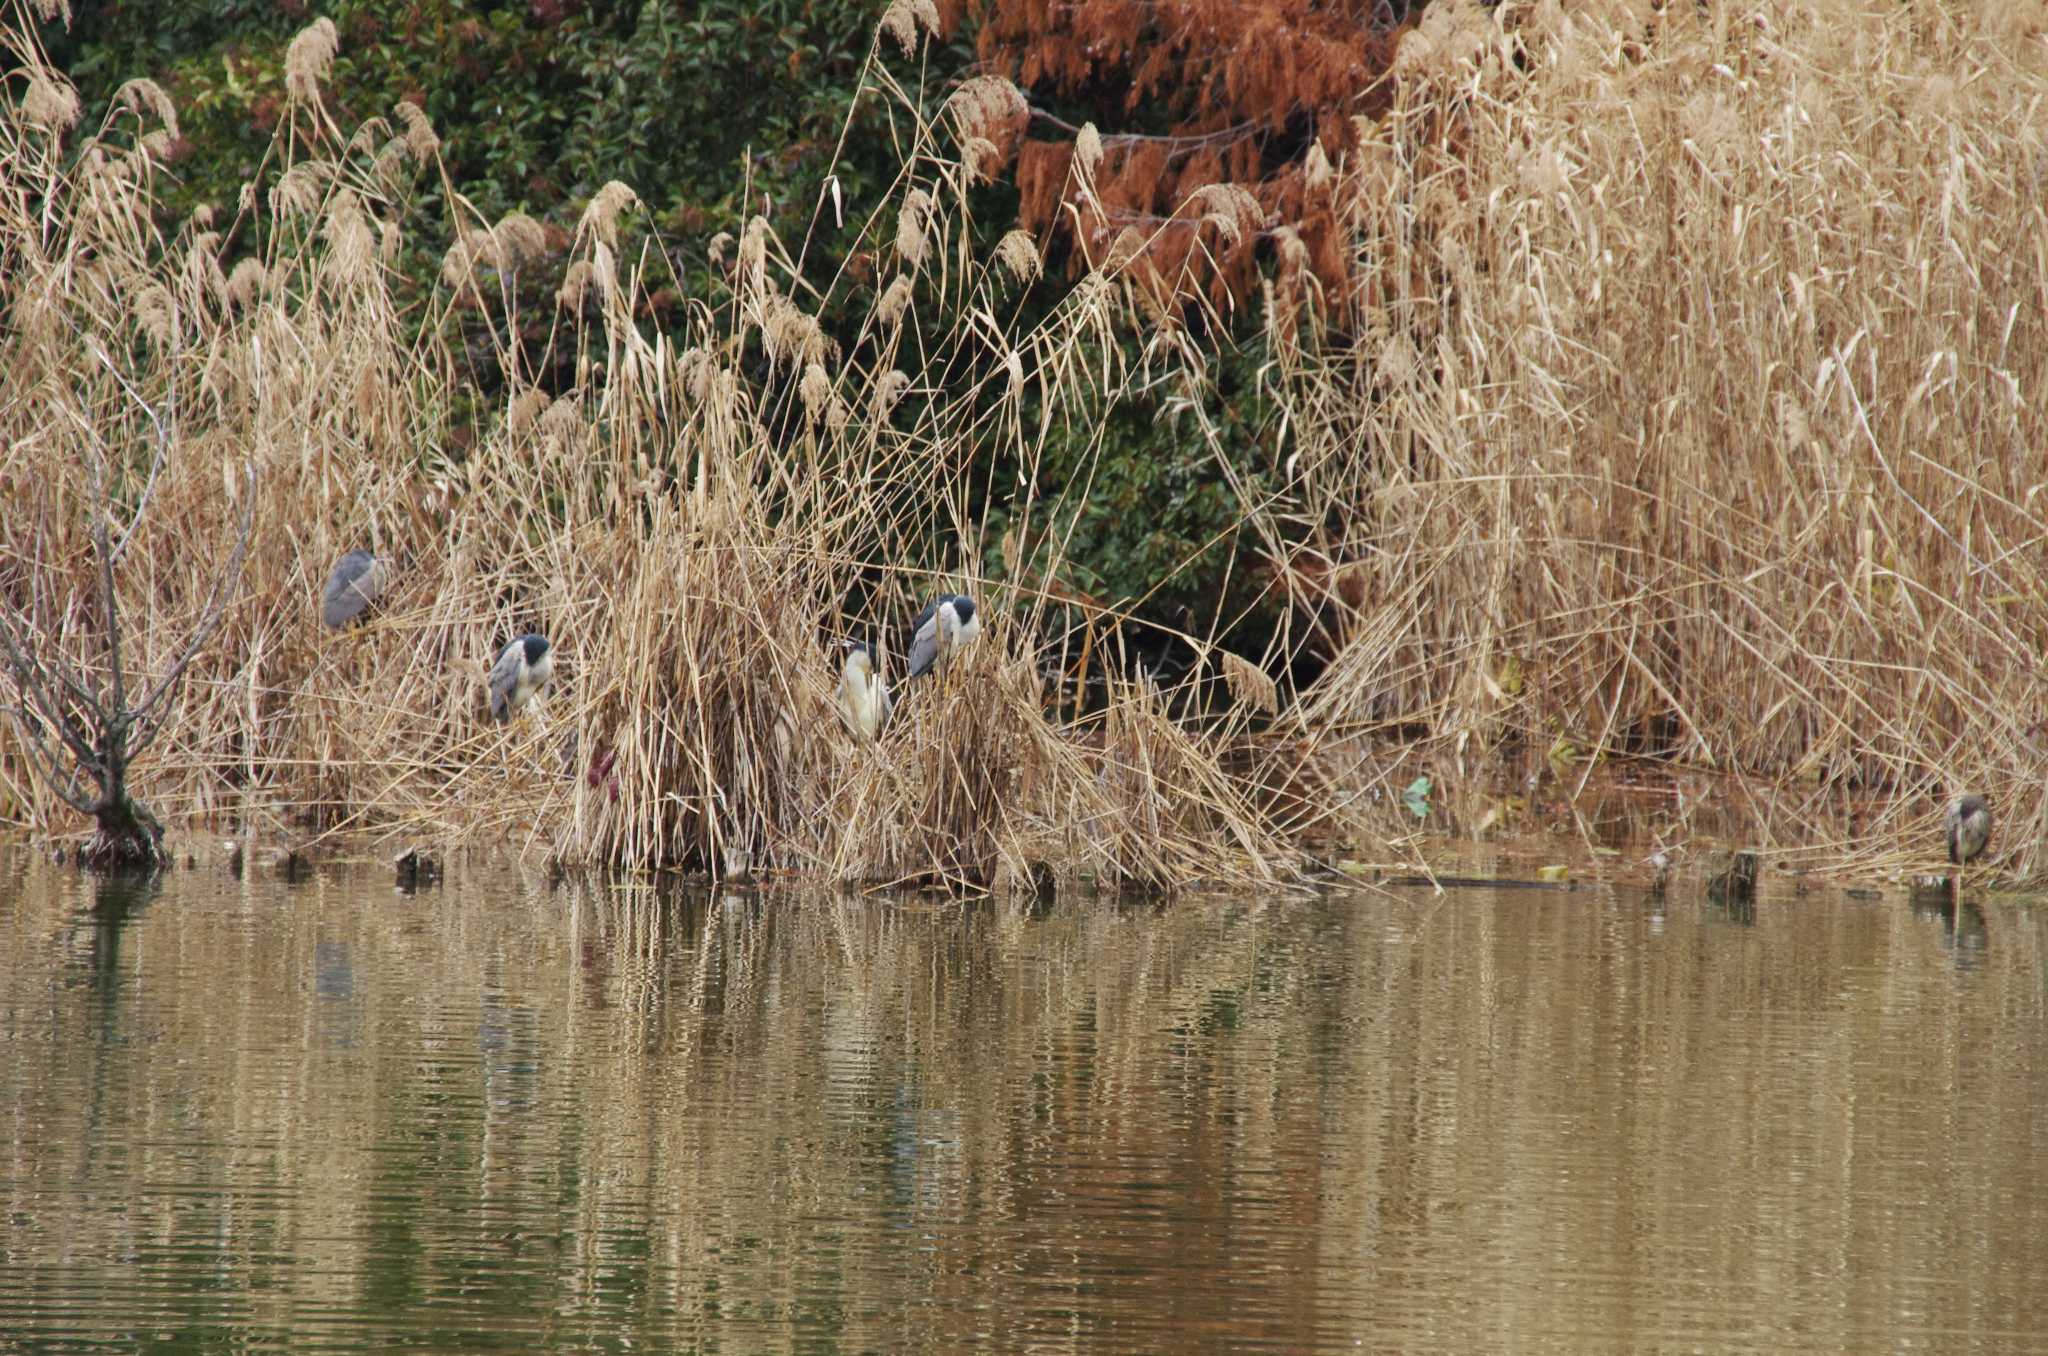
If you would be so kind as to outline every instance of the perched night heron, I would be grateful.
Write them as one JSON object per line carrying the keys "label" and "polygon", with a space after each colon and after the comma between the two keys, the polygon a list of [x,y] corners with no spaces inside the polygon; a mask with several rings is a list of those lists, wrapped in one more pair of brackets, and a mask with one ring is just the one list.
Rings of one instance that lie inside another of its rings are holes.
{"label": "perched night heron", "polygon": [[949,657],[954,650],[971,642],[980,634],[981,628],[975,603],[967,595],[946,593],[940,595],[912,621],[914,636],[909,649],[909,679],[915,679],[932,670],[935,664]]}
{"label": "perched night heron", "polygon": [[837,697],[842,717],[853,732],[870,742],[876,740],[890,713],[893,703],[882,669],[879,655],[873,642],[842,641],[846,652]]}
{"label": "perched night heron", "polygon": [[350,551],[339,558],[332,568],[322,591],[321,620],[329,629],[339,629],[362,616],[387,587],[390,573],[390,562],[359,549]]}
{"label": "perched night heron", "polygon": [[553,660],[550,642],[542,635],[529,633],[508,644],[498,657],[489,674],[490,709],[494,720],[501,724],[508,722],[552,676]]}
{"label": "perched night heron", "polygon": [[1991,830],[1991,815],[1987,798],[1973,793],[1960,796],[1947,806],[1944,818],[1949,859],[1955,866],[1964,867],[1987,849]]}

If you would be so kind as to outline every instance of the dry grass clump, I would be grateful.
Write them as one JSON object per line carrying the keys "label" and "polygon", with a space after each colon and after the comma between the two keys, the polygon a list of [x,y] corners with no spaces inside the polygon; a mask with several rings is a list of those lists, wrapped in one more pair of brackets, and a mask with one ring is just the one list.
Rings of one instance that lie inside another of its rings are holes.
{"label": "dry grass clump", "polygon": [[590,705],[581,725],[574,813],[559,847],[564,856],[737,871],[779,863],[815,808],[802,795],[830,762],[841,734],[832,706],[829,669],[813,644],[827,617],[829,587],[813,556],[773,540],[738,494],[654,505],[647,533],[606,543],[614,555],[593,572],[593,586],[603,590],[602,612],[615,619],[584,652],[577,690]]}
{"label": "dry grass clump", "polygon": [[[1004,637],[992,637],[994,644],[965,651],[933,675],[902,687],[895,719],[870,755],[854,760],[833,809],[849,831],[830,847],[840,874],[875,881],[979,883],[1024,880],[1043,849],[1028,831],[1024,817],[1042,782],[1059,774],[1066,745],[1044,718],[1040,680],[1030,664],[997,649]],[[1062,856],[1061,869],[1077,864]]]}
{"label": "dry grass clump", "polygon": [[839,878],[869,883],[1021,886],[1052,877],[1082,877],[1111,885],[1169,888],[1190,878],[1249,885],[1282,881],[1299,870],[1299,860],[1248,795],[1247,783],[1223,775],[1217,740],[1196,735],[1165,717],[1158,690],[1148,683],[1117,684],[1103,709],[1083,724],[1063,726],[1048,722],[1045,680],[1032,661],[1003,647],[1016,633],[1008,628],[961,654],[948,670],[899,692],[897,716],[876,747],[849,750],[822,814],[815,849],[820,865]]}
{"label": "dry grass clump", "polygon": [[[1987,791],[2002,808],[2004,862],[2035,870],[2048,834],[2045,678],[2048,403],[2048,158],[2035,110],[2048,92],[2048,44],[2039,6],[1633,5],[1434,5],[1402,48],[1397,106],[1346,166],[1357,247],[1383,266],[1344,348],[1276,321],[1272,391],[1298,438],[1289,502],[1261,520],[1282,581],[1324,618],[1335,660],[1299,712],[1311,728],[1418,732],[1459,753],[1646,754],[1773,779],[1770,837],[1836,863],[1877,864],[1934,843],[1939,805],[1950,787]],[[1890,797],[1851,837],[1809,842],[1819,803],[1845,795]]]}
{"label": "dry grass clump", "polygon": [[[1007,439],[1021,465],[1045,419],[1087,421],[1135,377],[1076,366],[1077,337],[1104,332],[1115,314],[1111,289],[1087,289],[1043,328],[997,323],[1027,266],[1014,243],[980,261],[961,252],[968,167],[936,126],[919,120],[900,184],[867,217],[871,257],[890,259],[857,342],[843,350],[817,321],[829,290],[867,285],[806,277],[764,219],[743,225],[729,289],[685,304],[673,329],[652,325],[649,295],[683,279],[666,243],[633,222],[636,195],[618,183],[596,194],[564,255],[525,217],[483,222],[441,178],[459,213],[420,340],[399,319],[411,299],[388,264],[414,219],[414,182],[441,174],[435,132],[410,104],[347,138],[328,125],[319,94],[335,36],[317,25],[293,51],[297,117],[235,211],[269,214],[262,253],[242,259],[208,219],[169,239],[154,228],[154,153],[132,115],[71,148],[48,92],[0,110],[7,400],[0,402],[0,589],[45,643],[95,663],[80,469],[97,439],[125,510],[145,508],[122,583],[135,665],[159,668],[195,608],[234,513],[222,486],[252,468],[256,510],[243,586],[136,787],[176,827],[290,839],[358,829],[547,851],[563,862],[813,872],[856,881],[991,885],[1075,870],[1163,887],[1279,878],[1285,862],[1277,837],[1219,767],[1220,741],[1173,728],[1148,694],[1120,694],[1104,728],[1055,724],[1038,680],[1039,592],[977,577],[984,545],[958,489],[977,447]],[[856,744],[831,707],[842,636],[879,636],[890,649],[941,573],[966,575],[992,633],[936,680],[917,684],[878,746]],[[527,630],[553,640],[553,685],[507,727],[487,719],[483,677],[501,646]],[[336,557],[358,547],[391,559],[390,585],[361,626],[336,634],[318,624],[319,588]],[[0,719],[0,809],[46,833],[71,829],[27,775],[19,722]],[[542,266],[561,273],[547,356],[527,350],[513,274]],[[1058,511],[1019,485],[1032,580],[1059,578]],[[481,332],[509,383],[475,419],[464,345]],[[32,42],[16,40],[26,65],[54,82]]]}

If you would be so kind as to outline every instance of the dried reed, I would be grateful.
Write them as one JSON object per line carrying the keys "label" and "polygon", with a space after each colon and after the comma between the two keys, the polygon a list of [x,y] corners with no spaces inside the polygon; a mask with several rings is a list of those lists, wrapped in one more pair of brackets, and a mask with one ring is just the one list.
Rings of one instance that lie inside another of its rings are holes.
{"label": "dried reed", "polygon": [[1936,9],[1824,2],[1797,6],[1433,5],[1402,50],[1397,105],[1346,172],[1357,249],[1380,264],[1340,346],[1276,324],[1270,388],[1297,439],[1288,500],[1257,518],[1284,587],[1329,621],[1333,661],[1298,712],[1314,730],[1404,730],[1465,756],[1565,754],[1569,789],[1595,757],[1635,753],[1749,777],[1769,844],[1825,865],[1889,871],[1937,855],[1939,807],[1953,788],[1986,791],[2002,809],[1999,854],[2009,870],[2038,872],[2048,838],[2043,485],[2048,485],[2048,163],[2034,111],[2048,90],[2048,53],[2039,6]]}
{"label": "dried reed", "polygon": [[[77,430],[137,453],[123,382],[170,415],[172,436],[125,582],[142,666],[160,665],[224,528],[223,471],[250,462],[259,497],[246,583],[140,782],[172,823],[278,837],[367,829],[545,851],[561,862],[822,873],[850,881],[980,887],[1073,873],[1162,887],[1283,880],[1293,867],[1281,838],[1218,760],[1223,743],[1165,721],[1158,694],[1131,687],[1081,725],[1055,722],[1034,651],[1045,594],[982,576],[983,544],[959,491],[974,447],[1006,439],[1029,461],[1024,374],[1113,322],[1111,293],[1088,290],[1041,328],[1006,336],[989,321],[1038,262],[1029,241],[1008,240],[986,260],[964,253],[967,164],[947,150],[941,121],[923,123],[899,186],[869,217],[876,255],[901,247],[851,357],[820,328],[815,287],[763,219],[746,224],[729,293],[688,307],[680,333],[648,326],[648,294],[683,283],[664,245],[630,220],[637,197],[618,183],[595,194],[561,269],[553,347],[573,354],[574,388],[552,391],[516,378],[464,447],[457,315],[486,317],[506,373],[539,370],[517,335],[513,274],[542,260],[547,238],[527,217],[460,222],[440,268],[436,323],[410,342],[380,243],[411,224],[411,170],[439,175],[438,138],[411,105],[346,142],[310,116],[281,136],[273,171],[243,207],[272,213],[263,254],[224,266],[219,235],[156,236],[152,153],[121,126],[102,130],[70,171],[47,93],[0,118],[10,189],[0,213],[9,317],[0,483],[9,487],[0,588],[52,644],[91,665]],[[974,592],[995,621],[987,638],[908,692],[879,747],[853,743],[830,707],[840,635],[888,634],[944,579]],[[558,676],[529,714],[500,729],[486,719],[481,678],[500,645],[528,629],[554,640]],[[319,627],[314,599],[334,557],[358,546],[395,560],[389,589],[366,624],[337,636]],[[27,777],[14,722],[0,725],[0,807],[42,831],[68,829]],[[1085,421],[1130,380],[1041,382],[1043,416]],[[293,50],[294,98],[316,112],[335,33],[317,24]],[[1057,580],[1061,553],[1027,513],[1033,579]],[[82,356],[97,346],[131,357],[118,382]],[[117,500],[141,483],[131,454]]]}
{"label": "dried reed", "polygon": [[[913,115],[901,178],[865,215],[862,257],[880,262],[867,322],[842,349],[817,322],[821,304],[869,295],[756,217],[739,231],[728,286],[655,329],[648,298],[684,276],[621,184],[596,194],[565,260],[527,218],[461,221],[419,340],[386,261],[413,224],[413,182],[442,172],[436,134],[416,107],[344,140],[319,102],[333,31],[294,45],[295,117],[237,211],[272,214],[261,256],[234,260],[204,219],[166,238],[155,225],[157,158],[174,112],[153,85],[78,142],[68,87],[15,24],[19,95],[0,112],[0,269],[8,324],[0,341],[0,592],[64,652],[91,663],[82,437],[126,451],[123,507],[154,486],[123,587],[139,664],[163,666],[230,522],[224,473],[251,462],[260,496],[247,582],[142,779],[168,818],[265,834],[364,826],[545,849],[564,861],[792,869],[872,882],[1006,883],[1050,866],[1157,885],[1287,878],[1295,845],[1361,790],[1300,775],[1318,740],[1397,730],[1452,758],[1549,753],[1583,787],[1588,759],[1626,753],[1768,779],[1766,837],[1821,864],[1879,870],[1931,855],[1946,789],[1968,785],[2001,806],[1997,864],[2031,872],[2048,837],[2040,505],[2048,363],[2048,157],[2031,113],[2048,85],[2037,7],[1803,7],[1479,6],[1440,0],[1403,44],[1395,109],[1340,166],[1356,249],[1380,264],[1364,294],[1272,307],[1264,380],[1283,494],[1245,504],[1281,586],[1313,621],[1275,647],[1324,646],[1328,672],[1299,695],[1219,658],[1233,710],[1116,667],[1095,716],[1068,723],[1034,639],[1064,619],[1113,640],[1118,620],[1061,583],[1065,524],[1087,481],[1038,497],[1039,440],[1054,422],[1099,436],[1102,409],[1138,389],[1201,392],[1208,368],[1167,317],[1134,363],[1115,338],[1149,303],[1119,272],[1143,242],[1109,250],[1042,325],[1019,323],[1015,288],[1041,265],[1021,236],[978,259],[968,243],[979,122],[869,71]],[[853,744],[829,709],[836,637],[888,633],[943,581],[972,590],[999,624],[946,675],[911,692],[878,747]],[[501,730],[483,718],[482,676],[498,645],[529,628],[554,638],[562,672],[534,715]],[[380,614],[337,641],[319,629],[313,601],[329,562],[358,545],[400,561]],[[1022,469],[998,571],[959,486],[989,448]],[[17,723],[0,721],[0,814],[50,832],[69,828],[27,778]],[[549,341],[557,382],[520,337],[516,273],[560,267]],[[457,317],[483,323],[510,384],[475,421]],[[174,452],[154,479],[128,387],[174,421]],[[892,6],[888,37],[912,46],[934,21],[925,3]],[[1275,290],[1300,283],[1300,241],[1274,226]],[[1201,204],[1221,233],[1259,228],[1225,193]],[[1248,720],[1267,706],[1286,738],[1249,739]],[[92,354],[126,355],[118,382]]]}

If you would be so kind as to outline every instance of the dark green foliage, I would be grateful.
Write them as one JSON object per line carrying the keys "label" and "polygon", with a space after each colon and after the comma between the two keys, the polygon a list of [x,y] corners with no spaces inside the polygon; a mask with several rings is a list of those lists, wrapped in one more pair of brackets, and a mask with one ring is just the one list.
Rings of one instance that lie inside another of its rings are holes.
{"label": "dark green foliage", "polygon": [[45,30],[52,56],[77,81],[88,111],[100,108],[123,79],[145,73],[164,86],[178,106],[190,150],[178,168],[187,188],[171,206],[229,202],[259,161],[283,109],[285,50],[293,35],[317,16],[334,20],[341,43],[327,91],[329,111],[346,130],[408,98],[423,106],[440,132],[451,178],[488,217],[519,207],[545,218],[581,201],[609,178],[629,181],[662,219],[710,234],[714,218],[738,216],[745,182],[776,201],[779,223],[808,207],[856,93],[873,26],[872,6],[811,0],[706,0],[702,3],[595,3],[591,0],[346,0],[316,7],[287,0],[181,0],[180,4],[85,2],[70,29]]}
{"label": "dark green foliage", "polygon": [[[1271,482],[1272,455],[1263,443],[1272,433],[1264,406],[1239,378],[1248,376],[1256,362],[1255,352],[1231,350],[1217,359],[1218,376],[1200,410],[1169,411],[1161,400],[1128,399],[1103,412],[1099,427],[1060,427],[1049,439],[1036,479],[1040,503],[1033,538],[1050,535],[1068,541],[1064,583],[1106,603],[1139,601],[1139,612],[1207,633],[1211,625],[1228,630],[1257,602],[1258,586],[1247,559],[1258,543],[1240,528],[1241,500],[1217,459],[1227,458],[1242,489],[1257,495]],[[997,466],[988,508],[989,570],[996,571],[998,543],[1019,512],[1012,490],[1027,479],[1026,468]],[[1224,573],[1234,558],[1238,565],[1226,588]],[[1044,521],[1050,505],[1057,521]],[[1201,429],[1206,420],[1214,442]]]}

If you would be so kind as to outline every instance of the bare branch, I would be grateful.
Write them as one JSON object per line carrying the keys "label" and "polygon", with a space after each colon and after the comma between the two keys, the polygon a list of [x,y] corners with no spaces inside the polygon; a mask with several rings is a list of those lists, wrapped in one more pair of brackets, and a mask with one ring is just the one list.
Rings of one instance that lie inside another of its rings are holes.
{"label": "bare branch", "polygon": [[[99,695],[87,689],[82,675],[75,675],[61,661],[45,663],[38,660],[29,639],[38,632],[29,617],[0,599],[0,624],[11,629],[10,659],[19,671],[41,675],[37,680],[46,686],[64,688],[101,727],[108,722],[109,714]],[[53,625],[50,629],[54,635],[60,628]]]}
{"label": "bare branch", "polygon": [[[105,725],[109,714],[101,695],[87,688],[83,673],[74,673],[71,667],[64,662],[61,655],[55,661],[40,661],[30,649],[29,657],[62,688],[68,691],[84,710],[90,713],[96,723]],[[33,633],[25,629],[22,633],[24,637]]]}
{"label": "bare branch", "polygon": [[0,606],[0,648],[4,648],[18,688],[30,701],[81,761],[96,762],[97,756],[80,725],[70,717],[50,689],[49,668],[36,658],[24,635],[18,634],[9,609]]}
{"label": "bare branch", "polygon": [[93,480],[96,503],[93,507],[91,537],[101,574],[102,608],[109,657],[110,677],[109,725],[122,720],[126,714],[125,678],[112,559],[106,529],[106,519],[110,511],[104,463],[95,458]]}
{"label": "bare branch", "polygon": [[231,582],[238,579],[251,537],[255,502],[254,465],[245,468],[242,515],[236,541],[228,560],[217,574],[200,620],[177,659],[148,692],[134,711],[136,730],[129,749],[131,758],[140,754],[160,729],[162,721],[160,706],[179,681],[190,662],[209,639],[224,617]]}
{"label": "bare branch", "polygon": [[89,815],[94,812],[94,803],[77,792],[78,769],[75,765],[69,778],[59,779],[55,757],[41,738],[29,730],[27,723],[28,714],[24,708],[17,706],[6,709],[15,717],[17,727],[21,732],[20,745],[28,751],[31,764],[47,787],[75,811]]}
{"label": "bare branch", "polygon": [[64,662],[61,656],[55,661],[42,661],[30,650],[28,656],[48,678],[68,693],[92,718],[96,724],[103,725],[108,721],[108,710],[98,694],[88,689],[82,675],[74,673],[70,666]]}
{"label": "bare branch", "polygon": [[[1101,134],[1101,142],[1106,149],[1142,144],[1165,146],[1171,156],[1210,146],[1224,145],[1267,130],[1256,121],[1248,120],[1206,134],[1170,135],[1126,132]],[[1081,128],[1036,105],[1029,105],[1029,116],[1070,134],[1078,134]]]}

